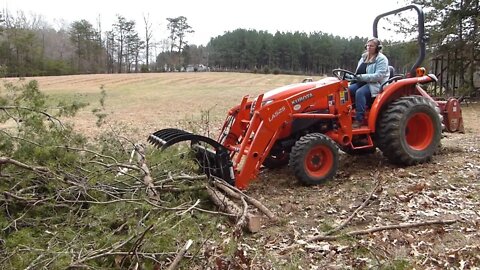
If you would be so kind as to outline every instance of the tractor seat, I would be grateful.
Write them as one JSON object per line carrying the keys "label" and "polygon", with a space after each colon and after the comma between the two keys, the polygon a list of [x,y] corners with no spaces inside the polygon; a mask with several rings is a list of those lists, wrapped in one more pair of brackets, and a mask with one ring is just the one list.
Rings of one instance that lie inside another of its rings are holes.
{"label": "tractor seat", "polygon": [[389,72],[389,79],[393,78],[395,75],[395,68],[392,66],[388,66]]}
{"label": "tractor seat", "polygon": [[383,92],[383,88],[387,85],[393,82],[404,78],[404,76],[403,75],[395,74],[395,68],[392,66],[390,66],[388,67],[389,71],[389,79],[380,86],[380,90],[379,93],[381,93]]}
{"label": "tractor seat", "polygon": [[[398,78],[393,80],[391,79],[397,77],[395,74],[395,68],[392,66],[388,66],[389,72],[389,78],[386,82],[381,85],[379,93],[382,93],[383,91],[383,87],[388,84],[396,80],[398,80]],[[367,108],[370,108],[372,105],[376,97],[374,97],[368,100],[367,101],[367,105],[366,103]],[[403,76],[402,77],[403,79]]]}

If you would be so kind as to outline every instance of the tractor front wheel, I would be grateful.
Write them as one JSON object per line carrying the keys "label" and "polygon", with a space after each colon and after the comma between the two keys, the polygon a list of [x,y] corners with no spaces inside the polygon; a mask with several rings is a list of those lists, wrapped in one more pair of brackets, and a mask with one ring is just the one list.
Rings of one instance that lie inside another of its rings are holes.
{"label": "tractor front wheel", "polygon": [[440,143],[441,135],[441,121],[440,116],[436,109],[436,104],[429,99],[421,96],[406,96],[392,102],[386,110],[382,113],[377,130],[378,145],[383,154],[393,163],[404,165],[412,165],[429,161],[438,148]]}
{"label": "tractor front wheel", "polygon": [[308,185],[312,185],[321,184],[335,176],[338,166],[338,149],[334,141],[325,135],[320,133],[312,133],[304,136],[299,139],[294,146],[290,154],[290,165],[297,179],[302,183]]}

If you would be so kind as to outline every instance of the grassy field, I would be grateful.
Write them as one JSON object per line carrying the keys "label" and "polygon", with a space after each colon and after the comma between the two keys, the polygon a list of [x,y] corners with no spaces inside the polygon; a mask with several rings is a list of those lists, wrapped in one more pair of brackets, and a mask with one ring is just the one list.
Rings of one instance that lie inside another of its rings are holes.
{"label": "grassy field", "polygon": [[174,125],[184,127],[192,120],[200,120],[202,112],[209,111],[211,127],[220,127],[227,114],[229,108],[240,103],[244,95],[254,96],[279,86],[300,82],[305,76],[248,74],[240,73],[158,73],[154,74],[108,74],[26,78],[26,80],[34,79],[39,82],[40,89],[54,100],[61,99],[72,99],[90,103],[88,109],[80,113],[75,120],[75,126],[83,132],[90,134],[97,134],[99,130],[95,126],[96,119],[90,111],[99,106],[98,102],[102,88],[106,91],[106,111],[109,115],[108,119],[111,123],[115,122],[139,129],[135,134],[142,134],[146,135],[155,130]]}
{"label": "grassy field", "polygon": [[[480,144],[480,103],[462,105],[466,134],[443,134],[442,149],[430,163],[408,167],[400,167],[389,164],[379,151],[366,157],[340,154],[340,168],[335,179],[322,186],[306,187],[297,183],[288,168],[269,171],[264,169],[246,193],[260,200],[277,214],[280,220],[274,224],[269,224],[258,233],[244,236],[241,244],[252,269],[474,269],[480,264]],[[98,128],[91,110],[98,107],[101,89],[106,90],[106,109],[109,125],[125,125],[127,134],[136,140],[145,141],[150,132],[167,127],[193,128],[207,110],[210,116],[209,125],[214,134],[220,128],[229,108],[239,103],[244,95],[254,96],[279,86],[300,82],[305,76],[224,73],[163,73],[159,74],[133,74],[89,75],[25,78],[37,80],[42,91],[50,96],[52,102],[59,99],[72,99],[91,103],[73,120],[77,129],[86,134],[95,135],[104,129],[108,129],[108,125]],[[359,237],[346,237],[333,241],[316,242],[291,251],[286,254],[281,252],[282,248],[341,224],[364,200],[380,178],[382,185],[368,206],[354,216],[346,231],[398,223],[454,219],[459,221],[453,225],[442,227],[424,227],[380,232]],[[220,228],[225,237],[229,240],[228,229]]]}

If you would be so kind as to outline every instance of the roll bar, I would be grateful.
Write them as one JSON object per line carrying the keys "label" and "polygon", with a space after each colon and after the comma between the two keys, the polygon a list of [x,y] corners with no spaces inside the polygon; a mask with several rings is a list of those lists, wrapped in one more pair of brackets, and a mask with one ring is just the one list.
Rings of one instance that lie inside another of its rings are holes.
{"label": "roll bar", "polygon": [[397,9],[378,15],[375,19],[373,25],[373,36],[378,39],[378,23],[380,19],[384,17],[402,12],[407,10],[414,9],[417,11],[418,17],[418,37],[417,37],[419,48],[419,55],[415,63],[412,67],[410,71],[410,77],[416,77],[416,70],[424,60],[426,53],[426,44],[427,38],[425,33],[424,18],[424,14],[422,8],[418,5],[413,4]]}

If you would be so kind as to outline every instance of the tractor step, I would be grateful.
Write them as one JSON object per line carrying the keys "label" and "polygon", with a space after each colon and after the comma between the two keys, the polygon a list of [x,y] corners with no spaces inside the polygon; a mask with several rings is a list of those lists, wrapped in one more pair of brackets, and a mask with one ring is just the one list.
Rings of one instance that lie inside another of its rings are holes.
{"label": "tractor step", "polygon": [[350,144],[352,149],[365,149],[372,148],[374,145],[373,141],[369,133],[366,134],[358,135],[352,140]]}

